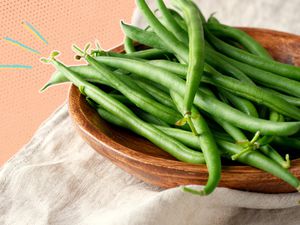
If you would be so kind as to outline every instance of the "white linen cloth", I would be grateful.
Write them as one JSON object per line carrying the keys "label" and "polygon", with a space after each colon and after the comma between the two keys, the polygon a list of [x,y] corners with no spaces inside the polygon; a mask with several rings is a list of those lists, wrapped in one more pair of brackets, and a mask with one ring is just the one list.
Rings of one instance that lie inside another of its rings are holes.
{"label": "white linen cloth", "polygon": [[[165,190],[146,184],[120,169],[97,153],[81,139],[74,130],[65,105],[60,108],[42,124],[30,142],[2,167],[0,171],[0,225],[91,225],[95,224],[104,225],[178,225],[191,225],[195,224],[208,225],[242,224],[253,225],[281,224],[290,225],[300,224],[300,210],[299,203],[300,197],[299,193],[285,194],[264,194],[245,192],[223,188],[219,188],[212,194],[204,198],[183,192],[177,188]],[[270,0],[266,1],[255,0],[250,2],[245,0],[219,1],[203,0],[201,6],[206,15],[217,10],[217,16],[224,22],[235,25],[246,25],[261,26],[298,33],[300,32],[299,13],[299,1],[295,0],[291,1]],[[133,23],[143,26],[144,22],[136,11]]]}

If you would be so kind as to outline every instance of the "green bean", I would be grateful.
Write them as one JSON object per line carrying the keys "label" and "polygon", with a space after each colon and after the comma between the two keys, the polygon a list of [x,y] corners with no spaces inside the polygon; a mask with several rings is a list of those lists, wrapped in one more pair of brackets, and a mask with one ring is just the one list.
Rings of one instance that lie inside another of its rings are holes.
{"label": "green bean", "polygon": [[[200,195],[207,195],[211,193],[217,186],[221,178],[221,161],[220,154],[212,134],[204,118],[203,118],[195,107],[191,108],[194,117],[191,118],[196,130],[200,134],[198,137],[198,142],[203,153],[207,167],[209,175],[207,182],[205,186],[201,192],[197,192]],[[170,94],[176,105],[179,111],[183,111],[184,104],[180,95],[173,91],[171,91]],[[185,186],[184,190],[189,191],[192,189],[186,187]],[[196,191],[194,189],[192,193],[196,193]]]}
{"label": "green bean", "polygon": [[241,130],[231,124],[216,117],[213,117],[214,120],[230,135],[235,141],[240,143],[249,141],[248,140],[246,136],[245,136]]}
{"label": "green bean", "polygon": [[247,100],[234,95],[229,92],[224,90],[221,88],[220,87],[219,91],[225,95],[228,99],[236,108],[249,115],[254,117],[258,117],[258,114],[256,109],[253,104],[249,101]]}
{"label": "green bean", "polygon": [[228,99],[224,94],[219,91],[218,90],[217,96],[218,94],[218,97],[220,100],[221,101],[229,105],[230,105],[230,103]]}
{"label": "green bean", "polygon": [[126,53],[131,53],[135,52],[135,49],[132,39],[130,39],[130,38],[126,36],[124,42],[124,48]]}
{"label": "green bean", "polygon": [[265,48],[264,48],[249,35],[245,32],[242,30],[222,24],[214,22],[210,18],[208,21],[207,26],[210,31],[214,34],[218,36],[224,37],[228,37],[237,41],[242,44],[242,46],[250,52],[256,55],[260,56],[264,58],[272,59],[272,58]]}
{"label": "green bean", "polygon": [[101,55],[115,56],[127,58],[144,59],[165,59],[171,55],[170,53],[164,50],[162,50],[153,48],[151,49],[142,50],[126,54],[119,53],[108,51],[107,52],[101,51],[98,53]]}
{"label": "green bean", "polygon": [[166,6],[163,0],[156,0],[156,3],[166,23],[165,26],[175,35],[177,39],[184,43],[188,43],[188,37],[186,33],[178,24],[170,11]]}
{"label": "green bean", "polygon": [[137,109],[134,109],[135,114],[140,118],[146,122],[147,122],[153,125],[158,125],[166,127],[169,127],[169,125],[162,120],[144,111],[139,109],[140,108],[135,108]]}
{"label": "green bean", "polygon": [[[164,126],[155,125],[155,127],[156,127],[163,132],[171,137],[175,138],[176,139],[184,144],[189,147],[202,151],[199,144],[198,136],[194,135],[189,131],[182,130],[182,129],[166,127]],[[231,142],[233,141],[230,137],[223,133],[215,131],[213,131],[213,136],[215,137],[216,141],[221,140],[229,142]]]}
{"label": "green bean", "polygon": [[152,48],[154,49],[149,49],[141,50],[134,52],[126,54],[127,57],[139,58],[144,59],[155,59],[166,58],[166,57],[171,54],[169,52],[158,49]]}
{"label": "green bean", "polygon": [[125,105],[129,105],[134,106],[136,105],[130,101],[126,96],[119,94],[117,94],[109,93],[110,96],[119,101]]}
{"label": "green bean", "polygon": [[[91,66],[89,65],[85,65],[81,66],[72,66],[68,68],[73,72],[76,73],[84,79],[90,82],[98,83],[102,84],[116,88],[113,83],[110,82]],[[151,95],[147,92],[141,88],[129,77],[119,73],[115,70],[115,75],[124,82],[124,83],[135,91],[138,92],[148,98],[151,98]],[[51,77],[51,78],[41,90],[42,91],[51,86],[62,83],[67,82],[68,82],[68,80],[60,71],[56,71]]]}
{"label": "green bean", "polygon": [[[161,119],[169,124],[174,125],[177,121],[181,119],[180,115],[175,110],[165,106],[152,99],[152,97],[146,96],[139,92],[135,91],[135,88],[139,87],[135,82],[127,77],[128,81],[131,81],[132,85],[130,86],[126,83],[124,81],[125,76],[121,79],[112,72],[107,74],[107,70],[101,70],[104,66],[97,67],[99,63],[97,61],[93,60],[89,57],[89,63],[104,77],[119,91],[138,107],[141,108],[147,112],[157,115]],[[135,86],[133,89],[132,86]]]}
{"label": "green bean", "polygon": [[275,138],[274,136],[273,142],[271,142],[282,147],[289,148],[297,150],[300,150],[300,138],[298,137],[299,138],[285,137],[280,137],[276,136]]}
{"label": "green bean", "polygon": [[[163,125],[152,124],[152,118],[150,121],[146,121],[167,135],[179,141],[185,145],[189,147],[197,150],[202,151],[199,144],[198,136],[193,135],[190,131],[186,131],[181,129],[175,128],[171,128],[167,126]],[[104,109],[98,106],[97,109],[98,114],[105,120],[115,125],[125,128],[129,129],[126,123],[124,122],[118,117],[110,113]],[[214,131],[213,135],[214,135],[216,139],[225,140],[223,141],[231,142],[232,140],[224,134],[219,132]]]}
{"label": "green bean", "polygon": [[[228,69],[229,70],[225,71],[231,73],[232,76],[242,81],[255,85],[256,84],[243,73],[226,61],[220,58],[219,58],[215,55],[211,57],[210,51],[207,49],[206,53],[206,58],[208,58],[207,56],[210,55],[210,60],[208,60],[208,65],[211,65],[215,67],[218,65],[222,64],[224,67]],[[157,60],[153,60],[147,61],[147,62],[163,69],[165,69],[180,76],[180,77],[185,79],[187,71],[187,69],[185,65],[179,64],[179,63],[161,59]],[[216,63],[217,64],[212,64],[211,61],[215,61]],[[221,60],[219,62],[218,58],[219,59]]]}
{"label": "green bean", "polygon": [[158,49],[164,50],[168,50],[167,49],[165,46],[165,45],[157,35],[157,34],[151,31],[146,31],[137,27],[121,22],[121,27],[126,36],[127,36],[134,40],[139,42],[141,44]]}
{"label": "green bean", "polygon": [[269,145],[265,145],[260,147],[260,151],[271,159],[278,163],[280,165],[284,168],[289,168],[290,166],[290,162],[289,157],[290,156],[286,155],[286,162],[282,157],[274,148]]}
{"label": "green bean", "polygon": [[173,9],[169,9],[169,10],[171,13],[173,17],[176,22],[182,29],[182,30],[187,31],[187,27],[183,19],[179,13],[175,10]]}
{"label": "green bean", "polygon": [[296,106],[300,106],[300,97],[294,97],[287,95],[281,93],[272,89],[264,87],[264,89],[272,94],[285,100],[291,104]]}
{"label": "green bean", "polygon": [[189,1],[179,0],[174,0],[174,4],[179,7],[182,11],[184,16],[185,24],[186,22],[188,30],[189,46],[188,44],[189,51],[188,64],[186,80],[186,87],[184,97],[184,103],[183,112],[185,117],[190,117],[192,105],[198,88],[200,83],[202,74],[204,69],[204,60],[205,56],[204,49],[204,35],[203,31],[202,22],[199,10],[193,3]]}
{"label": "green bean", "polygon": [[[70,70],[65,66],[54,58],[57,53],[53,53],[51,59],[47,61],[52,63],[58,71],[59,70],[63,74],[87,96],[88,96],[106,110],[112,114],[117,116],[126,123],[129,128],[138,134],[144,137],[176,158],[181,161],[191,163],[200,164],[205,162],[202,153],[194,151],[188,148],[176,140],[166,135],[151,125],[144,122],[135,116],[135,114],[124,105],[117,101],[113,98],[108,95],[96,86],[91,84],[84,80],[79,76],[75,73]],[[110,73],[112,72],[103,67],[106,73]],[[89,55],[85,55],[86,58],[91,58]]]}
{"label": "green bean", "polygon": [[113,124],[114,125],[119,126],[124,128],[128,128],[127,124],[122,120],[118,117],[114,115],[102,108],[101,109],[98,105],[97,111],[100,116],[101,117],[108,122]]}
{"label": "green bean", "polygon": [[166,60],[150,60],[146,62],[152,65],[153,65],[162,69],[168,70],[168,71],[177,75],[186,80],[187,68],[184,64],[184,66],[181,64],[177,62],[174,62]]}
{"label": "green bean", "polygon": [[167,106],[172,108],[176,108],[172,100],[169,95],[162,91],[158,88],[152,85],[150,85],[146,82],[141,80],[135,80],[136,83],[158,101],[163,104]]}
{"label": "green bean", "polygon": [[273,60],[261,58],[262,57],[258,56],[248,53],[238,48],[232,46],[226,43],[219,39],[209,32],[204,33],[212,45],[213,44],[215,48],[229,56],[237,60],[251,65],[258,68],[265,70],[296,80],[300,80],[300,68],[295,66],[290,65],[281,63]]}
{"label": "green bean", "polygon": [[[188,146],[192,148],[201,150],[198,143],[197,136],[193,135],[191,132],[180,130],[181,129],[163,127],[161,126],[157,126],[158,129],[170,136],[178,140]],[[214,132],[214,135],[219,146],[221,151],[222,152],[226,154],[232,155],[237,154],[242,151],[243,151],[243,148],[239,145],[235,145],[231,144],[230,146],[230,141],[229,141],[221,134],[217,132]],[[269,147],[271,148],[264,148],[264,153],[267,153],[268,155],[272,155],[274,154],[276,156],[271,157],[276,159],[274,162],[278,163],[280,165],[284,168],[288,168],[289,167],[289,163],[285,161],[280,159],[276,154],[279,154],[274,150],[269,150],[273,148]],[[291,174],[287,174],[290,180],[294,180],[294,178],[291,178]],[[250,165],[256,164],[255,163],[255,161],[250,159],[251,163]],[[272,166],[273,166],[278,170],[279,170],[278,166],[275,167],[272,162]],[[260,169],[267,171],[265,169],[261,168],[263,166],[261,165],[260,164]],[[267,164],[269,164],[271,160],[267,159]],[[228,152],[226,152],[225,148],[226,149],[232,149]],[[241,155],[240,157],[245,160],[244,156]],[[253,154],[252,152],[248,152],[247,154]],[[265,155],[262,159],[266,159]],[[237,161],[240,161],[240,158],[238,158]],[[236,150],[232,151],[234,147],[235,149]],[[266,147],[268,146],[264,146],[262,147]],[[278,175],[272,174],[276,176]],[[249,163],[245,163],[248,164],[249,166]],[[255,156],[258,157],[258,155]],[[266,152],[269,151],[268,153]],[[253,166],[256,167],[258,166]]]}
{"label": "green bean", "polygon": [[[97,76],[98,73],[90,66],[86,65],[82,66],[73,66],[68,68],[73,72],[81,75],[84,74],[85,79],[91,82],[101,82],[99,83],[104,84],[108,85],[109,83],[110,82],[103,80],[101,76]],[[59,71],[55,71],[48,82],[41,88],[41,92],[45,90],[49,87],[55,85],[67,82],[69,82],[69,80]]]}
{"label": "green bean", "polygon": [[186,63],[188,62],[188,51],[185,45],[181,42],[170,32],[165,28],[155,16],[150,9],[146,3],[145,0],[137,0],[136,2],[137,6],[145,17],[147,21],[154,31],[159,37],[167,48],[168,49],[172,51],[172,53],[173,53],[179,57]]}
{"label": "green bean", "polygon": [[278,112],[271,111],[270,114],[270,120],[274,121],[283,122],[284,122],[284,117],[280,114],[276,113]]}
{"label": "green bean", "polygon": [[[252,117],[249,116],[229,106],[206,94],[202,91],[198,89],[194,102],[195,105],[214,116],[222,119],[240,128],[253,132],[259,131],[263,134],[285,136],[291,135],[297,132],[300,127],[300,122],[274,122]],[[101,56],[97,57],[97,61],[113,67],[120,68],[163,85],[167,88],[178,92],[182,96],[184,95],[185,83],[182,79],[166,70],[150,64],[131,59],[126,59],[114,57]]]}
{"label": "green bean", "polygon": [[[245,73],[256,81],[264,85],[287,93],[291,95],[300,96],[300,89],[299,87],[300,83],[296,81],[283,77],[277,75],[245,64],[229,58],[217,52],[212,50],[206,44],[206,59],[208,63],[214,66],[218,67],[218,66],[237,78],[244,81],[248,81],[253,82],[246,77],[244,73]],[[150,43],[150,46],[155,46],[155,43],[162,43],[158,37],[155,34],[153,43]],[[292,98],[287,98],[287,101],[290,101],[298,105],[298,100]],[[142,35],[143,39],[148,40],[147,36],[149,35],[143,31]],[[136,41],[143,42],[142,38]]]}

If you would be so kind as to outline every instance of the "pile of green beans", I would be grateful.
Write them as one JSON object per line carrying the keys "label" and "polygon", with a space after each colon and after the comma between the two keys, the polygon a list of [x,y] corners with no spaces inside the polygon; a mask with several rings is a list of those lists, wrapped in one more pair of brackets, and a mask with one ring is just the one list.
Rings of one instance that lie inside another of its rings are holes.
{"label": "pile of green beans", "polygon": [[[143,14],[149,25],[145,30],[122,22],[121,27],[124,32],[124,52],[118,53],[97,49],[89,51],[89,45],[83,50],[73,45],[77,59],[84,59],[87,65],[67,66],[56,59],[58,52],[53,52],[49,58],[42,61],[55,65],[56,71],[41,90],[57,84],[72,82],[86,98],[88,103],[95,109],[102,118],[115,125],[129,130],[147,139],[179,160],[187,163],[207,165],[209,179],[201,191],[183,187],[184,191],[200,195],[207,195],[213,192],[221,180],[222,158],[246,164],[267,172],[281,179],[300,191],[300,181],[288,170],[291,165],[288,152],[293,151],[293,157],[297,157],[297,150],[300,150],[300,68],[275,61],[264,47],[243,31],[223,24],[213,17],[206,20],[198,7],[191,0],[171,0],[177,10],[167,8],[163,0],[156,0],[157,9],[160,13],[159,19],[144,0],[136,0],[137,6]],[[137,43],[145,45],[141,51]]]}

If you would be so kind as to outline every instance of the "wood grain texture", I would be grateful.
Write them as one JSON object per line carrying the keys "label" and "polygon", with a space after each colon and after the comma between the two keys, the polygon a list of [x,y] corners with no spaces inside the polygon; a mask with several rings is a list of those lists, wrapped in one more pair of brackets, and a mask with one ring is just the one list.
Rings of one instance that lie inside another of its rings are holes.
{"label": "wood grain texture", "polygon": [[[189,164],[178,161],[171,156],[143,138],[127,130],[112,125],[101,119],[95,110],[89,106],[76,87],[72,86],[69,93],[69,113],[80,136],[99,153],[124,170],[146,182],[160,187],[167,188],[190,184],[205,184],[207,179],[207,170],[205,165],[197,165]],[[242,190],[266,193],[279,193],[294,192],[294,189],[283,181],[267,173],[251,167],[235,164],[223,166],[222,173],[222,178],[219,186]],[[277,60],[291,64],[300,65],[300,36],[265,29],[247,28],[242,28],[262,44]],[[292,165],[291,172],[300,179],[300,159],[292,160]],[[118,52],[123,52],[123,46],[119,46],[112,50]]]}

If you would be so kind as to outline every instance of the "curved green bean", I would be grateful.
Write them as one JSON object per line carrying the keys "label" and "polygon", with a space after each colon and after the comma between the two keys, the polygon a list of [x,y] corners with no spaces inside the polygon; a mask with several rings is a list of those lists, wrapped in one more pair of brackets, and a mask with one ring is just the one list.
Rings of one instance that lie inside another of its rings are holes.
{"label": "curved green bean", "polygon": [[185,30],[177,23],[171,12],[166,6],[163,0],[156,0],[156,4],[166,22],[165,25],[176,37],[179,40],[184,43],[188,43],[188,37]]}
{"label": "curved green bean", "polygon": [[135,49],[132,39],[130,39],[130,38],[126,36],[124,42],[124,49],[126,53],[131,53],[135,52]]}
{"label": "curved green bean", "polygon": [[141,44],[158,49],[164,50],[168,50],[167,49],[165,46],[165,45],[157,35],[155,32],[150,31],[146,31],[140,28],[121,22],[121,27],[126,36],[127,36],[134,40],[139,42]]}
{"label": "curved green bean", "polygon": [[236,108],[245,113],[248,115],[255,117],[258,117],[258,114],[256,109],[252,103],[249,100],[236,96],[228,91],[224,90],[221,88],[220,87],[219,91],[225,95],[228,99]]}
{"label": "curved green bean", "polygon": [[[198,142],[203,153],[207,167],[209,175],[207,182],[205,186],[202,191],[197,193],[201,195],[208,195],[217,187],[219,182],[221,178],[221,159],[219,151],[212,134],[204,118],[203,118],[195,107],[190,108],[194,117],[191,118],[196,130],[196,132],[200,134],[198,137]],[[182,99],[183,98],[174,91],[170,91],[171,96],[174,101],[176,106],[181,113],[184,106]],[[185,190],[189,191],[190,189],[185,187]],[[195,190],[192,191],[196,194]]]}
{"label": "curved green bean", "polygon": [[200,83],[202,74],[204,69],[204,60],[205,56],[204,49],[204,36],[202,24],[202,21],[199,10],[193,3],[189,1],[179,0],[172,1],[182,10],[184,19],[188,29],[189,45],[188,44],[189,51],[188,66],[187,70],[186,83],[186,87],[184,97],[184,105],[183,110],[184,116],[190,116],[193,103],[194,99]]}
{"label": "curved green bean", "polygon": [[285,100],[291,104],[299,107],[300,105],[300,97],[295,97],[283,94],[279,92],[269,88],[264,87],[264,89],[272,94]]}

